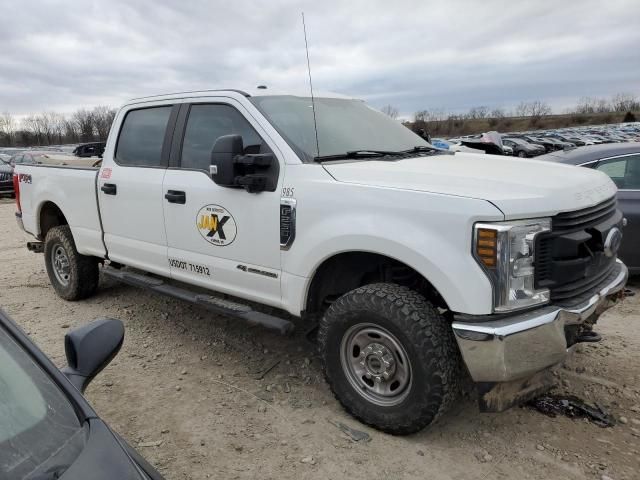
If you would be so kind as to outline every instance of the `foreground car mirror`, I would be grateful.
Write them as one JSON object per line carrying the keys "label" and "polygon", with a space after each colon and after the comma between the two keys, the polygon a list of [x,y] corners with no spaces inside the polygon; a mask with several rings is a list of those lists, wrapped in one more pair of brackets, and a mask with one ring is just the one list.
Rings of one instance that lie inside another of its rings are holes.
{"label": "foreground car mirror", "polygon": [[86,325],[68,332],[65,337],[65,350],[68,366],[61,370],[77,389],[83,392],[96,375],[104,369],[118,353],[123,343],[124,337],[124,325],[120,320],[106,318],[96,320]]}

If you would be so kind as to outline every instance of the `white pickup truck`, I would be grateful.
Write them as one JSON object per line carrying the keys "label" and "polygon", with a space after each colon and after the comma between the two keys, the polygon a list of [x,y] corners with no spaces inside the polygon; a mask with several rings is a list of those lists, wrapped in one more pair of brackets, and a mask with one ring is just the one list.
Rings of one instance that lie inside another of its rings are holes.
{"label": "white pickup truck", "polygon": [[199,304],[210,309],[284,331],[293,325],[283,317],[260,311],[263,304],[318,325],[317,338],[326,378],[338,400],[359,420],[393,434],[410,434],[432,423],[453,402],[462,380],[469,377],[476,383],[482,411],[499,411],[548,387],[551,368],[563,361],[577,343],[599,339],[592,324],[622,291],[628,269],[616,258],[624,219],[616,206],[616,187],[606,175],[593,170],[535,161],[439,151],[399,123],[355,99],[335,95],[299,96],[259,89],[249,92],[229,90],[180,93],[132,100],[118,111],[107,142],[102,165],[97,168],[19,165],[15,174],[19,224],[36,239],[28,248],[44,254],[47,271],[55,291],[66,300],[80,300],[96,292],[100,272],[128,283]]}

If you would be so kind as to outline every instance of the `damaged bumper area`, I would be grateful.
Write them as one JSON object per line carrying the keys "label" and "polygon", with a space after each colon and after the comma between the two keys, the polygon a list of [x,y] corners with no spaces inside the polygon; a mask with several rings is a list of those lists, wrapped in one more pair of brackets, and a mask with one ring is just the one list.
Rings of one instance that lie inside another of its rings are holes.
{"label": "damaged bumper area", "polygon": [[580,332],[587,326],[593,325],[599,316],[611,306],[624,288],[628,275],[628,270],[622,262],[618,261],[613,275],[597,291],[580,304],[571,306],[549,305],[534,310],[507,316],[501,316],[492,321],[490,317],[457,316],[452,326],[464,362],[474,382],[478,384],[481,411],[501,411],[515,404],[531,398],[553,385],[549,369],[565,360],[580,340]]}

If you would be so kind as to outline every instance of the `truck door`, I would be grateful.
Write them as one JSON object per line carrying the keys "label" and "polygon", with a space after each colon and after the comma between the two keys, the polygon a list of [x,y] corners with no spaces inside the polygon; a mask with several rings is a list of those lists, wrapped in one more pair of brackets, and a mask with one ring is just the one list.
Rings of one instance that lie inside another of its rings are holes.
{"label": "truck door", "polygon": [[[168,162],[172,133],[179,106],[163,105],[145,108],[136,108],[126,111],[113,151],[106,151],[98,182],[98,195],[105,242],[110,260],[159,274],[169,276],[170,270],[167,264],[167,241],[164,227],[163,198],[163,182]],[[108,161],[112,154],[113,162]]]}
{"label": "truck door", "polygon": [[[164,181],[164,209],[168,248],[168,260],[173,278],[216,290],[273,305],[280,305],[280,187],[284,173],[284,163],[275,146],[258,123],[248,113],[240,103],[227,97],[210,103],[186,104],[181,109],[173,141],[171,164],[176,166],[167,170]],[[242,136],[244,153],[272,153],[279,164],[278,187],[273,191],[250,193],[242,188],[221,187],[212,181],[209,170],[213,145],[220,136],[238,134]]]}

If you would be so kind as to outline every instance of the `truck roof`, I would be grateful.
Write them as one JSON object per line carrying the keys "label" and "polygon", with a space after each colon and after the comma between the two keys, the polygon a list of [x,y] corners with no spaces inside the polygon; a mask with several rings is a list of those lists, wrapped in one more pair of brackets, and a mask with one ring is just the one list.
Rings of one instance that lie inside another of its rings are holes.
{"label": "truck roof", "polygon": [[[310,91],[302,89],[300,90],[279,90],[275,89],[254,87],[249,89],[213,89],[190,91],[177,92],[140,97],[130,99],[126,104],[169,99],[196,97],[218,96],[221,94],[229,94],[230,96],[241,95],[245,97],[260,96],[265,96],[288,95],[302,97],[310,97]],[[357,99],[357,98],[332,92],[321,91],[319,92],[314,92],[314,96],[320,98],[328,98]]]}

